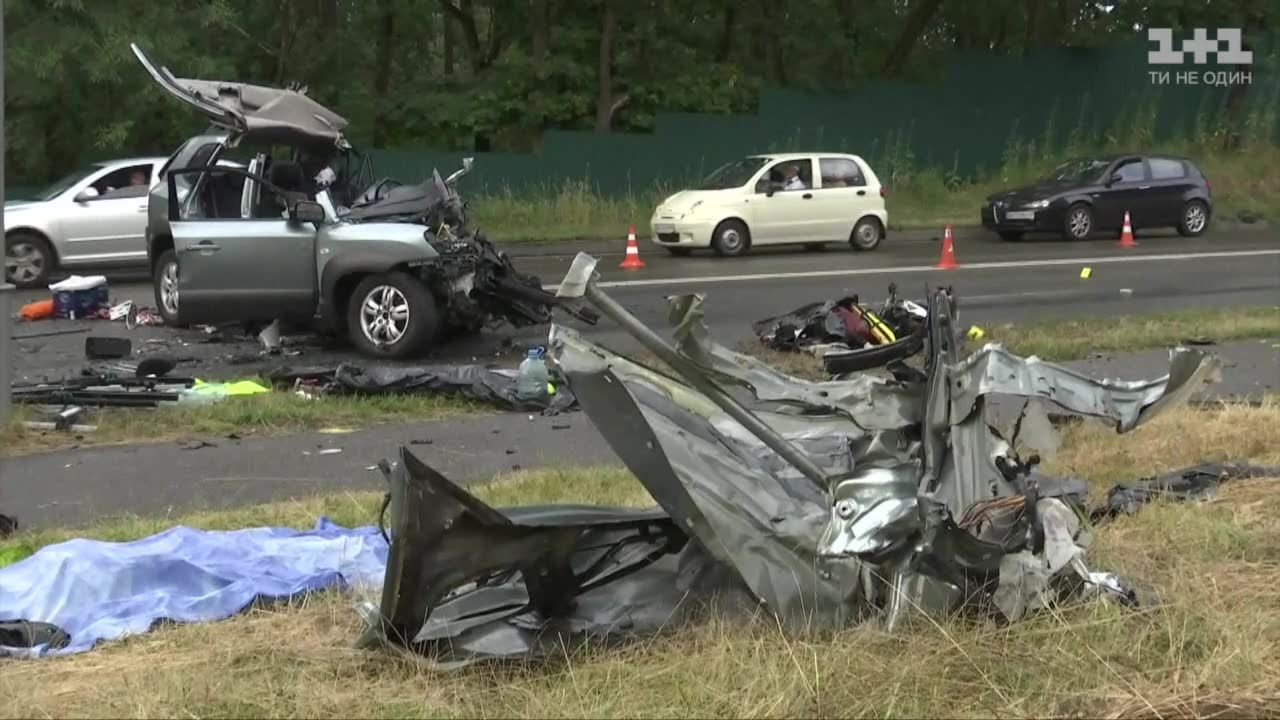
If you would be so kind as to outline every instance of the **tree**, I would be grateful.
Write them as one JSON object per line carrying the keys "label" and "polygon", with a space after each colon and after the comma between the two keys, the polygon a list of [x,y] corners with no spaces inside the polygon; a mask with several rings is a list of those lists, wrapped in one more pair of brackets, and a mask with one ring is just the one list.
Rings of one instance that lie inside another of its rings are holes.
{"label": "tree", "polygon": [[901,75],[905,69],[910,55],[942,3],[942,0],[915,0],[898,35],[895,43],[881,69],[882,74],[889,77],[895,77]]}
{"label": "tree", "polygon": [[630,99],[626,94],[615,100],[612,87],[613,79],[613,46],[617,23],[617,11],[616,0],[603,0],[601,12],[601,28],[599,42],[597,73],[597,96],[595,129],[600,132],[607,132],[612,128],[613,118],[622,105]]}
{"label": "tree", "polygon": [[[115,154],[167,153],[202,122],[158,90],[129,53],[128,42],[137,41],[180,76],[275,84],[302,81],[317,100],[348,116],[353,143],[364,146],[527,151],[537,147],[546,128],[640,131],[653,128],[659,112],[745,112],[753,107],[763,84],[833,92],[879,78],[938,70],[956,50],[1018,54],[1038,45],[1091,46],[1135,39],[1135,28],[1244,27],[1250,39],[1274,27],[1275,0],[1151,0],[1102,3],[1091,0],[985,0],[979,3],[918,0],[490,0],[171,0],[161,3],[114,3],[83,0],[9,0],[3,5],[10,41],[6,58],[9,148],[5,164],[17,185],[44,182],[87,160]],[[1230,89],[1224,107],[1232,144],[1243,129],[1249,86]],[[1264,59],[1249,68],[1256,78],[1270,70]]]}

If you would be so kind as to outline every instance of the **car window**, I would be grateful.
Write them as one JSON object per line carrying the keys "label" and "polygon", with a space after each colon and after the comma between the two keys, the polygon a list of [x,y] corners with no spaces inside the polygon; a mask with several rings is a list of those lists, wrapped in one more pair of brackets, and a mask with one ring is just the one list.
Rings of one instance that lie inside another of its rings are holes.
{"label": "car window", "polygon": [[1187,173],[1184,164],[1180,161],[1164,158],[1151,158],[1148,162],[1150,167],[1151,177],[1154,180],[1167,180],[1178,179],[1186,177]]}
{"label": "car window", "polygon": [[1138,182],[1145,179],[1145,172],[1142,160],[1129,160],[1116,167],[1114,174],[1119,176],[1117,182]]}
{"label": "car window", "polygon": [[[288,201],[299,199],[280,189],[258,176],[252,176],[239,169],[220,166],[198,174],[203,178],[190,200],[179,207],[179,220],[232,220],[255,219],[281,219],[287,217],[286,208]],[[246,181],[261,187],[261,197],[245,216],[243,205],[243,193]],[[174,177],[175,184],[182,178],[181,174]]]}
{"label": "car window", "polygon": [[1097,159],[1077,159],[1061,164],[1043,179],[1048,182],[1068,183],[1073,184],[1099,182],[1108,166],[1108,161]]}
{"label": "car window", "polygon": [[850,158],[821,158],[819,164],[823,188],[857,187],[866,186],[866,181],[857,163]]}
{"label": "car window", "polygon": [[707,190],[715,190],[737,188],[746,185],[758,170],[767,162],[768,158],[747,158],[725,164],[704,179],[698,189]]}
{"label": "car window", "polygon": [[88,166],[75,171],[63,177],[39,191],[35,194],[35,198],[40,201],[48,201],[57,197],[101,169],[97,166]]}
{"label": "car window", "polygon": [[813,164],[810,158],[797,159],[780,161],[770,167],[757,183],[756,192],[761,193],[767,192],[771,189],[777,192],[807,190],[813,188]]}
{"label": "car window", "polygon": [[110,172],[95,181],[91,185],[99,195],[91,201],[132,197],[141,197],[146,195],[149,188],[153,167],[151,163],[125,166]]}

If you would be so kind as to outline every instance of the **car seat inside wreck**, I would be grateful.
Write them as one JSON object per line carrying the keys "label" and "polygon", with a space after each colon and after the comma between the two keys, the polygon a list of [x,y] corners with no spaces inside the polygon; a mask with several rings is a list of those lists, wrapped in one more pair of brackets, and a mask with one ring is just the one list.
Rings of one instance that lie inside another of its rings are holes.
{"label": "car seat inside wreck", "polygon": [[[965,356],[954,296],[948,289],[926,290],[923,338],[907,359],[894,355],[883,365],[815,383],[793,377],[711,340],[702,318],[703,295],[668,298],[674,343],[662,339],[596,286],[595,258],[580,253],[557,291],[565,299],[583,300],[620,326],[663,362],[649,365],[616,354],[563,325],[551,327],[549,358],[605,440],[657,503],[648,509],[561,505],[493,509],[403,448],[397,462],[385,466],[390,484],[386,526],[391,545],[380,605],[361,608],[368,627],[359,644],[407,646],[450,668],[482,659],[528,658],[588,640],[595,644],[671,631],[707,612],[769,612],[788,628],[840,627],[871,620],[893,629],[910,612],[970,614],[1010,622],[1059,603],[1100,596],[1131,604],[1136,596],[1120,578],[1087,565],[1091,524],[1082,480],[1042,474],[1036,457],[1015,450],[1053,441],[1047,408],[1098,419],[1123,434],[1182,401],[1216,377],[1221,361],[1199,349],[1175,348],[1166,377],[1143,381],[1098,380],[991,343]],[[1012,423],[992,412],[995,400],[1015,410]]]}

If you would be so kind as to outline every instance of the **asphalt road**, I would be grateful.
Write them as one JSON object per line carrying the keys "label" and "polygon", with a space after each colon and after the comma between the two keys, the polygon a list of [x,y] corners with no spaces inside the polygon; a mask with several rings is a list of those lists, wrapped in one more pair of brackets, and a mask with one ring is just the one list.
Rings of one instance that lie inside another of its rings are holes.
{"label": "asphalt road", "polygon": [[[1189,239],[1166,235],[1139,235],[1140,247],[1120,250],[1112,240],[1069,244],[1052,241],[1005,244],[979,233],[962,231],[957,237],[958,270],[934,271],[939,243],[927,234],[897,235],[872,254],[833,248],[825,252],[769,251],[730,261],[707,256],[672,258],[643,244],[644,271],[619,271],[622,243],[580,245],[602,259],[600,269],[609,292],[657,329],[665,326],[663,295],[702,291],[709,295],[708,320],[717,339],[731,344],[751,337],[750,322],[816,300],[852,291],[878,301],[891,281],[908,293],[944,283],[957,289],[965,323],[988,324],[1054,316],[1105,316],[1117,313],[1245,304],[1280,305],[1280,238],[1274,230],[1249,230]],[[382,480],[365,469],[403,444],[419,441],[412,449],[455,479],[469,482],[512,467],[612,462],[612,454],[582,415],[531,419],[521,414],[503,414],[437,423],[414,424],[339,435],[303,434],[286,438],[212,439],[218,447],[187,450],[176,444],[76,449],[0,460],[0,511],[18,515],[29,527],[75,524],[118,513],[174,514],[201,507],[223,507],[342,488],[377,489]],[[254,343],[207,343],[202,332],[143,327],[130,333],[119,324],[88,323],[98,333],[128,335],[140,346],[200,357],[199,373],[211,377],[236,375],[283,359],[257,359]],[[1222,393],[1236,395],[1274,392],[1280,385],[1280,355],[1270,342],[1254,341],[1219,348],[1228,361]],[[16,342],[19,375],[46,376],[79,371],[83,334]],[[439,350],[429,361],[492,361],[544,336],[545,328],[487,333]],[[1092,374],[1133,379],[1159,373],[1164,362],[1160,351],[1072,364]],[[549,281],[561,277],[578,247],[520,247],[520,265]],[[309,364],[353,359],[352,352],[301,345],[302,354],[282,361]],[[114,274],[115,296],[151,304],[148,284]],[[589,336],[625,352],[635,343],[606,321]],[[25,333],[75,325],[47,322],[18,328]],[[248,355],[252,361],[242,365],[226,361],[233,354]],[[341,455],[318,455],[321,447],[343,447]],[[1084,266],[1092,270],[1088,279],[1079,277]]]}
{"label": "asphalt road", "polygon": [[[491,479],[495,474],[515,469],[616,464],[618,459],[584,413],[574,412],[552,417],[514,413],[496,413],[429,422],[385,425],[344,434],[302,433],[285,436],[207,437],[207,445],[192,449],[188,442],[76,448],[0,459],[0,512],[17,515],[26,528],[72,526],[122,514],[170,517],[197,510],[225,508],[315,494],[386,489],[380,473],[368,469],[382,458],[394,459],[402,445],[454,481],[464,484]],[[1223,382],[1209,388],[1205,396],[1258,396],[1280,390],[1280,352],[1272,342],[1243,341],[1212,348],[1224,360]],[[1067,363],[1069,367],[1095,377],[1144,378],[1167,371],[1167,352],[1153,351]],[[1000,414],[1003,399],[997,396],[989,407]],[[341,449],[340,453],[320,454],[323,449]]]}
{"label": "asphalt road", "polygon": [[[1072,243],[1049,239],[1006,243],[979,229],[958,230],[955,240],[960,269],[934,270],[939,251],[937,233],[905,232],[894,234],[874,252],[862,253],[834,244],[821,253],[789,248],[760,250],[742,258],[726,259],[703,253],[678,259],[642,240],[643,270],[624,271],[617,268],[625,241],[510,247],[520,269],[537,274],[550,287],[559,282],[578,249],[599,256],[602,286],[650,326],[665,329],[665,295],[697,291],[708,294],[707,321],[716,337],[729,345],[750,339],[752,321],[786,312],[809,302],[850,293],[878,303],[893,281],[904,295],[922,296],[926,286],[951,285],[958,295],[963,322],[984,325],[1044,318],[1094,316],[1232,305],[1280,305],[1280,231],[1271,227],[1221,230],[1188,240],[1173,233],[1141,233],[1136,248],[1122,249],[1111,238]],[[259,358],[255,341],[209,343],[201,332],[149,327],[128,332],[121,323],[80,322],[98,334],[129,336],[139,351],[162,352],[193,359],[186,371],[213,378],[233,377],[276,364],[322,364],[359,359],[351,351],[299,341],[300,356]],[[419,362],[509,362],[522,347],[545,339],[545,328],[512,329],[503,327],[439,348]],[[84,334],[16,341],[16,375],[30,379],[77,373],[83,364]],[[130,300],[153,306],[151,287],[144,277],[112,273],[113,301]],[[590,336],[622,352],[633,350],[637,344],[605,319]],[[19,334],[76,326],[69,322],[44,322],[18,328]],[[20,301],[41,298],[43,292],[20,292]],[[1092,271],[1087,279],[1080,276],[1086,266]]]}

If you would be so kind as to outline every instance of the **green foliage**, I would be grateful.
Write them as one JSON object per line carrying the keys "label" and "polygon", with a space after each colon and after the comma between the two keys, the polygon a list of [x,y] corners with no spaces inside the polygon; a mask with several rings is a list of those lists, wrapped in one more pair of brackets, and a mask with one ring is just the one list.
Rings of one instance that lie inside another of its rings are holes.
{"label": "green foliage", "polygon": [[[86,160],[119,154],[167,153],[201,122],[155,89],[127,49],[136,40],[179,75],[262,83],[305,82],[316,99],[347,114],[356,143],[365,147],[538,152],[546,129],[592,129],[603,106],[610,131],[653,131],[659,112],[750,113],[765,86],[829,92],[876,85],[896,47],[909,47],[906,78],[935,79],[958,52],[1017,55],[1038,47],[1078,47],[1130,41],[1141,27],[1243,27],[1249,39],[1265,31],[1276,14],[1274,0],[1164,1],[1104,4],[1080,0],[992,0],[980,3],[943,2],[913,26],[924,0],[811,0],[799,4],[760,0],[364,0],[192,0],[105,2],[82,0],[11,0],[5,3],[7,169],[11,185],[45,182]],[[915,162],[912,129],[897,128],[880,147],[893,177]],[[1060,141],[1052,124],[1016,148],[1040,157]],[[610,80],[602,84],[601,55],[605,7],[617,13],[606,61]],[[1239,129],[1236,117],[1216,120],[1212,132],[1223,138]],[[1270,125],[1264,115],[1242,131],[1259,135],[1274,127],[1274,97]],[[1259,54],[1256,73],[1275,72],[1275,51]],[[844,139],[828,127],[823,141]],[[946,182],[951,187],[961,181],[957,171]],[[798,134],[792,144],[813,139]]]}

